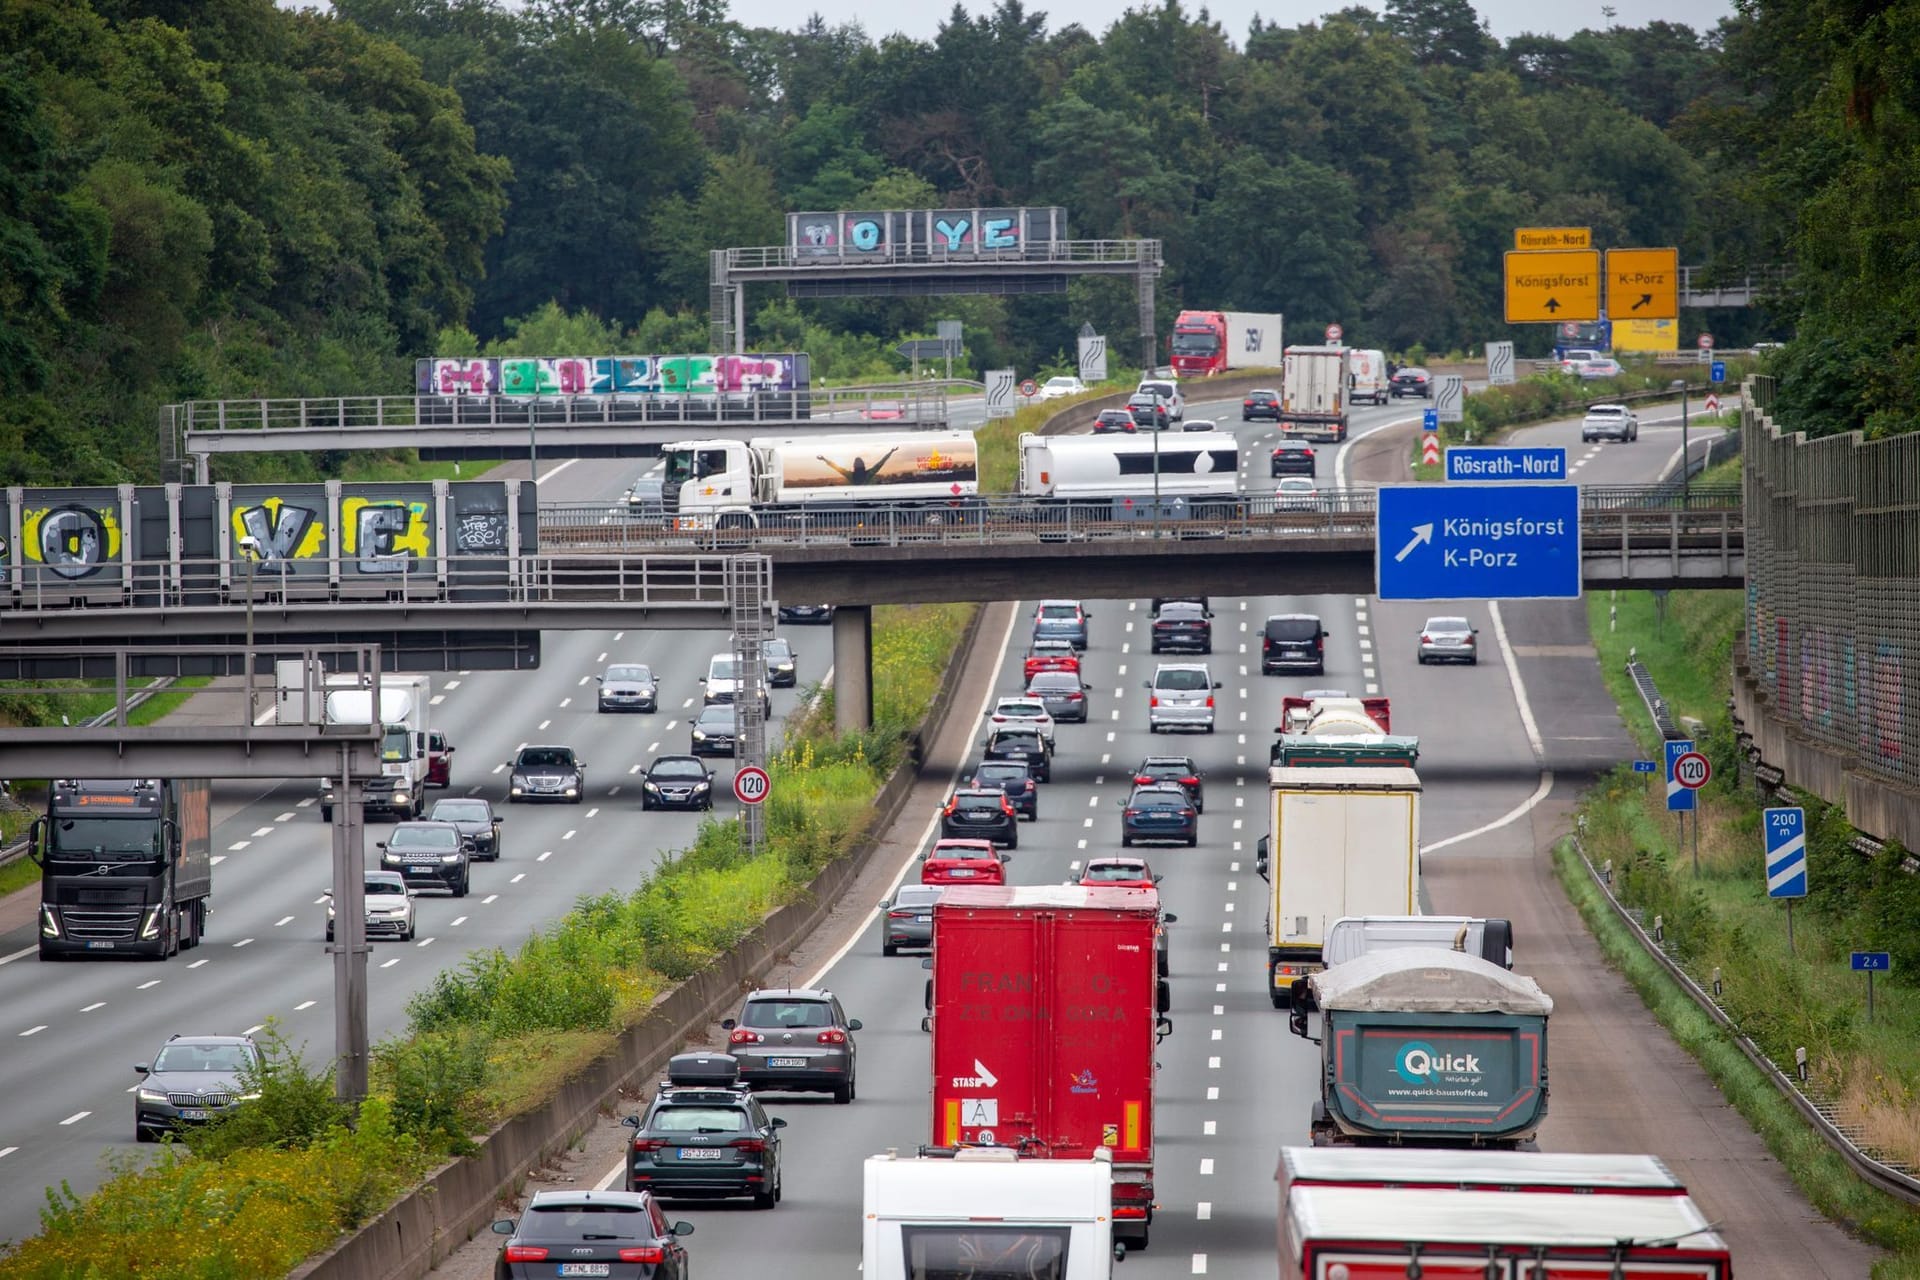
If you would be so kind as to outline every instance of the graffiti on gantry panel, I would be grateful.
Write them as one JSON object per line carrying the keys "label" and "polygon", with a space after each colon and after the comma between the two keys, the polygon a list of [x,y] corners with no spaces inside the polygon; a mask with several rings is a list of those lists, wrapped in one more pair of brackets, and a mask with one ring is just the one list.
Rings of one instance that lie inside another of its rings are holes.
{"label": "graffiti on gantry panel", "polygon": [[342,500],[343,554],[351,556],[362,574],[398,574],[408,572],[410,561],[428,559],[432,554],[431,527],[428,518],[429,502],[356,498]]}
{"label": "graffiti on gantry panel", "polygon": [[802,391],[810,388],[810,362],[804,353],[748,353],[736,355],[709,354],[577,357],[437,358],[416,362],[416,393],[443,396],[498,395],[513,398],[616,395],[709,395],[742,392]]}
{"label": "graffiti on gantry panel", "polygon": [[[258,572],[286,575],[327,572],[330,560],[325,493],[317,488],[298,486],[288,493],[252,497],[251,491],[236,488],[230,532],[238,559],[238,540],[248,535],[258,540],[261,548]],[[431,503],[427,498],[346,496],[340,502],[339,554],[342,570],[369,575],[406,573],[412,562],[432,557]]]}
{"label": "graffiti on gantry panel", "polygon": [[256,506],[235,506],[232,517],[234,542],[237,548],[240,538],[251,536],[261,545],[257,572],[287,575],[295,570],[293,562],[323,555],[326,534],[324,506],[310,506],[269,496]]}
{"label": "graffiti on gantry panel", "polygon": [[22,509],[20,561],[45,569],[61,579],[75,581],[90,577],[120,556],[122,534],[116,506],[91,506],[77,501]]}
{"label": "graffiti on gantry panel", "polygon": [[1055,207],[805,212],[789,214],[789,249],[796,264],[853,258],[928,261],[985,256],[1003,257],[1012,251],[1043,251],[1046,243],[1065,237],[1066,210]]}

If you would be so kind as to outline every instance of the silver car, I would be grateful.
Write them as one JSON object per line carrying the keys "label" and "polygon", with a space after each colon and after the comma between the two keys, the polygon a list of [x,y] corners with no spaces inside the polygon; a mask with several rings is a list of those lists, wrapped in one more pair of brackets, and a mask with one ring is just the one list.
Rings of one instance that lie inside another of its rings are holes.
{"label": "silver car", "polygon": [[902,885],[893,898],[881,902],[883,937],[882,951],[885,956],[895,956],[900,948],[930,948],[932,943],[932,911],[944,892],[943,885]]}
{"label": "silver car", "polygon": [[1089,713],[1085,688],[1077,672],[1052,671],[1036,673],[1030,681],[1027,693],[1028,698],[1040,700],[1055,722],[1087,723]]}
{"label": "silver car", "polygon": [[624,711],[653,712],[657,710],[657,682],[649,667],[643,664],[616,664],[610,666],[596,679],[600,685],[597,708],[599,712]]}
{"label": "silver car", "polygon": [[1418,660],[1421,665],[1441,661],[1465,662],[1470,665],[1477,664],[1477,631],[1465,617],[1432,617],[1427,620],[1419,637]]}
{"label": "silver car", "polygon": [[850,1103],[856,1095],[857,1053],[853,1034],[862,1028],[860,1020],[847,1018],[833,993],[817,989],[756,990],[747,997],[738,1019],[727,1019],[720,1024],[729,1034],[729,1052],[739,1064],[739,1081],[751,1088],[801,1092],[829,1092],[837,1103]]}
{"label": "silver car", "polygon": [[1169,730],[1196,730],[1212,734],[1216,725],[1213,691],[1222,687],[1221,683],[1213,679],[1207,664],[1160,664],[1151,680],[1143,683],[1149,692],[1149,730],[1153,733]]}

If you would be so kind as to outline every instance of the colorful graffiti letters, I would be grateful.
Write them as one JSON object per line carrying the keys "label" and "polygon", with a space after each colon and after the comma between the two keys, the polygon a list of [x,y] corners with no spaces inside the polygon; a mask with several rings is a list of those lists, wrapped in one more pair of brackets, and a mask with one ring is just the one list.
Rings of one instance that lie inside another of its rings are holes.
{"label": "colorful graffiti letters", "polygon": [[39,564],[64,580],[80,580],[95,574],[103,563],[121,555],[121,530],[113,508],[96,508],[72,504],[25,510],[22,517],[23,560]]}
{"label": "colorful graffiti letters", "polygon": [[345,540],[344,553],[355,557],[359,571],[364,574],[402,574],[409,570],[408,560],[428,558],[432,552],[430,531],[427,522],[428,503],[377,499],[349,498],[342,501],[342,521]]}
{"label": "colorful graffiti letters", "polygon": [[232,517],[236,544],[240,537],[251,536],[261,545],[259,571],[285,574],[289,569],[289,561],[316,555],[324,543],[324,520],[322,511],[289,503],[277,498],[270,498],[259,506],[236,508]]}
{"label": "colorful graffiti letters", "polygon": [[738,391],[806,391],[810,385],[809,364],[805,355],[786,353],[731,355],[672,355],[541,358],[518,357],[474,360],[436,358],[416,363],[416,390],[421,395],[594,396],[704,395]]}

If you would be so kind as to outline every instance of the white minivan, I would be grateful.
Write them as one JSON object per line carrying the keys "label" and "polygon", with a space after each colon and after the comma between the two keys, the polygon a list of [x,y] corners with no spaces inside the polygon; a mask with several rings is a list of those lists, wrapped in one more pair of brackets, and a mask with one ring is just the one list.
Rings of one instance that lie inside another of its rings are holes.
{"label": "white minivan", "polygon": [[[739,662],[732,653],[723,653],[711,656],[708,673],[699,680],[705,687],[703,700],[705,705],[729,704],[735,701],[743,682]],[[763,715],[769,714],[770,697],[764,684],[760,692]]]}
{"label": "white minivan", "polygon": [[1170,379],[1150,378],[1141,380],[1134,395],[1150,394],[1165,400],[1169,418],[1173,421],[1178,422],[1184,420],[1184,400],[1177,381]]}
{"label": "white minivan", "polygon": [[1389,401],[1390,385],[1384,352],[1380,350],[1349,348],[1350,400],[1351,404],[1364,400],[1375,405],[1385,405]]}

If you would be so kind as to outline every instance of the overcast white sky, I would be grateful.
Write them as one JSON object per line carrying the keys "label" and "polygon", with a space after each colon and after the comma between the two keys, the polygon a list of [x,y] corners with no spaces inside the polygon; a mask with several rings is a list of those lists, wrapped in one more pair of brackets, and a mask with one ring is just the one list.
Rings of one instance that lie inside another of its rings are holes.
{"label": "overcast white sky", "polygon": [[[1609,22],[1602,9],[1611,8],[1615,25],[1640,26],[1657,19],[1682,22],[1707,31],[1733,12],[1732,0],[1572,0],[1477,0],[1475,8],[1501,41],[1524,32],[1565,37],[1585,28],[1602,28]],[[858,19],[874,40],[896,31],[920,39],[932,39],[954,0],[920,0],[908,5],[877,3],[873,0],[728,0],[732,17],[744,24],[789,29],[798,27],[809,13],[819,12],[831,25]],[[1243,45],[1254,15],[1282,26],[1296,26],[1356,2],[1382,13],[1386,0],[1210,0],[1204,6],[1237,46]],[[1116,3],[1112,0],[1027,0],[1027,10],[1046,13],[1050,31],[1076,22],[1098,35],[1125,9],[1156,0]],[[962,0],[975,15],[992,12],[992,0]],[[1189,12],[1198,13],[1202,0],[1183,0]]]}

